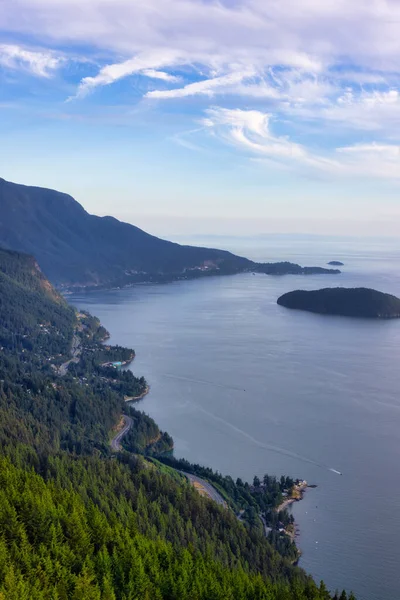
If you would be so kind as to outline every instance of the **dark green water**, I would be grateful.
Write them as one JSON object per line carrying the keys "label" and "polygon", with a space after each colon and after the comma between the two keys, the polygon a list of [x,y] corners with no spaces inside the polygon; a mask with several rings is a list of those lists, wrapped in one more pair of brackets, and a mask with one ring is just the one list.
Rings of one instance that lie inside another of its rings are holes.
{"label": "dark green water", "polygon": [[[292,289],[340,285],[365,285],[400,296],[400,278],[396,248],[363,249],[358,245],[340,249],[322,248],[319,262],[315,258],[316,247],[297,247],[292,255],[276,247],[277,255],[309,264],[324,264],[327,260],[344,258],[347,264],[341,276],[285,277],[277,278],[251,274],[163,285],[143,286],[125,290],[76,295],[69,301],[96,314],[112,334],[112,342],[134,347],[138,355],[132,367],[135,373],[147,377],[152,391],[140,406],[174,437],[177,455],[211,466],[223,472],[249,479],[265,472],[298,476],[318,485],[293,510],[301,532],[297,542],[304,553],[300,564],[317,579],[323,578],[329,586],[339,584],[356,593],[359,600],[395,600],[400,598],[399,540],[400,456],[400,321],[371,321],[321,316],[287,310],[276,305],[277,296]],[[251,248],[254,258],[271,258],[259,248]]]}

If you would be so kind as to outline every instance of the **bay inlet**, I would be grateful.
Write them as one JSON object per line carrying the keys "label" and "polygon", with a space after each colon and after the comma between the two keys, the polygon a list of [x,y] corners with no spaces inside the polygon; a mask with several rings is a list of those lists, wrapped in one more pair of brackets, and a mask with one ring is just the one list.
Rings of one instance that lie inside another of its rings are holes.
{"label": "bay inlet", "polygon": [[[315,289],[330,285],[367,286],[400,296],[400,278],[397,273],[398,257],[395,249],[377,248],[372,252],[353,245],[346,248],[346,263],[339,281],[336,276],[296,276],[274,277],[249,274],[77,295],[68,298],[72,303],[97,315],[111,334],[111,342],[135,348],[136,357],[130,368],[138,375],[145,375],[151,390],[138,406],[174,437],[176,455],[246,480],[265,473],[303,478],[319,487],[308,491],[301,502],[294,504],[293,511],[301,533],[297,541],[302,553],[300,565],[318,580],[323,578],[329,587],[339,583],[362,600],[395,600],[400,588],[397,555],[400,516],[397,507],[400,488],[398,469],[400,458],[400,377],[398,367],[400,340],[400,321],[369,321],[288,311],[276,305],[277,296],[293,289]],[[317,265],[315,244],[311,249],[302,245],[294,249],[300,262]],[[321,264],[339,253],[325,247],[318,254]],[[265,257],[265,249],[254,249],[251,258]],[[280,247],[275,249],[280,258],[294,259]]]}

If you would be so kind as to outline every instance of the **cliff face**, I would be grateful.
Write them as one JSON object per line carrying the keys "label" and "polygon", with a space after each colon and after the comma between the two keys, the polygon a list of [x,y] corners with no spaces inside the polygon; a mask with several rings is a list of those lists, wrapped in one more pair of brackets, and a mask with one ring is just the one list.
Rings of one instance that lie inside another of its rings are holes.
{"label": "cliff face", "polygon": [[57,336],[57,343],[48,345],[53,348],[57,347],[58,352],[67,353],[70,345],[73,325],[75,321],[74,311],[54,288],[41,272],[34,258],[28,255],[0,249],[0,345],[12,350],[19,349],[28,352],[35,348],[39,355],[41,346],[45,346],[51,333]]}
{"label": "cliff face", "polygon": [[49,300],[66,307],[67,305],[64,299],[54,288],[42,272],[37,262],[34,257],[27,254],[0,248],[0,282],[3,287],[7,284],[13,291],[9,299],[11,307],[16,298],[23,294],[32,293],[36,294],[38,298]]}
{"label": "cliff face", "polygon": [[280,297],[277,301],[278,304],[287,308],[304,310],[321,314],[326,314],[370,318],[400,318],[400,299],[392,295],[366,288],[325,288],[325,289],[310,291],[298,290],[287,293]]}

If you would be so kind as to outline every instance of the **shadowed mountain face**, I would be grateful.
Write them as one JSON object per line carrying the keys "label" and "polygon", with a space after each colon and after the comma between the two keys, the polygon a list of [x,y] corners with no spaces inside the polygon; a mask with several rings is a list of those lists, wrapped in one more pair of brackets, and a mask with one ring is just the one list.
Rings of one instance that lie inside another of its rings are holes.
{"label": "shadowed mountain face", "polygon": [[375,318],[400,318],[400,299],[392,295],[366,288],[325,288],[325,289],[309,291],[302,290],[298,290],[287,293],[278,298],[277,303],[287,308],[303,310],[323,314],[338,315],[354,317]]}
{"label": "shadowed mountain face", "polygon": [[336,269],[329,269],[318,267],[304,267],[289,262],[269,263],[256,263],[223,250],[181,245],[157,238],[130,224],[121,222],[112,217],[100,217],[91,215],[69,195],[48,189],[19,185],[0,179],[0,246],[34,255],[47,278],[58,286],[99,286],[104,287],[121,286],[143,282],[162,282],[206,276],[212,274],[233,274],[249,270],[270,275],[341,273]]}
{"label": "shadowed mountain face", "polygon": [[162,240],[146,233],[140,229],[111,217],[101,217],[90,215],[70,196],[53,190],[19,185],[0,179],[0,246],[33,254],[44,272],[57,285],[90,285],[159,279],[184,273],[191,270],[199,274],[217,270],[228,273],[241,271],[253,263],[225,251],[185,246]]}

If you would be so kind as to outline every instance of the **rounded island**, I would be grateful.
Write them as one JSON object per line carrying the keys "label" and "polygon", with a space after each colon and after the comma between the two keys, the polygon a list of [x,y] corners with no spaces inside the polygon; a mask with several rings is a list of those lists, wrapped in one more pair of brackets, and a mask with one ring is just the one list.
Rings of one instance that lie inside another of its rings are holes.
{"label": "rounded island", "polygon": [[333,266],[344,266],[344,263],[340,261],[336,260],[333,260],[329,262],[326,264]]}
{"label": "rounded island", "polygon": [[287,293],[278,298],[277,303],[287,308],[303,310],[321,314],[368,318],[379,318],[383,319],[396,318],[400,318],[400,299],[395,296],[366,288],[347,288],[337,287],[310,291],[298,290]]}

